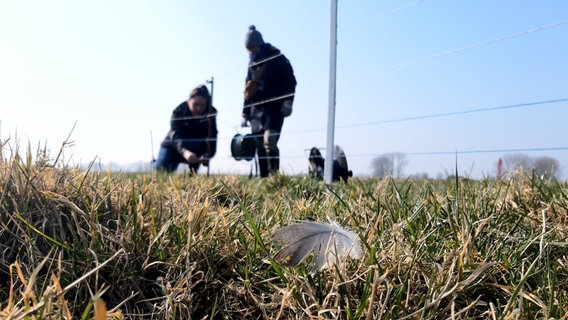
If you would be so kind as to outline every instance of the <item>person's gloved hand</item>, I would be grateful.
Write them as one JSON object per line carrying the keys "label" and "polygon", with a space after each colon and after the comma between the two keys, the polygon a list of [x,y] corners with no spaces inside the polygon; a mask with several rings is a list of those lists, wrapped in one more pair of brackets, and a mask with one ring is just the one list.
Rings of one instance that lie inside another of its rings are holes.
{"label": "person's gloved hand", "polygon": [[205,156],[201,156],[200,159],[201,164],[205,166],[206,167],[210,166],[209,165],[209,159],[210,161],[209,157],[204,155]]}
{"label": "person's gloved hand", "polygon": [[247,120],[246,116],[243,115],[241,121],[241,125],[242,127],[246,127],[250,126],[248,124],[248,118]]}
{"label": "person's gloved hand", "polygon": [[281,111],[284,117],[287,117],[291,115],[292,111],[292,101],[290,100],[285,100],[282,105],[281,107]]}
{"label": "person's gloved hand", "polygon": [[200,158],[194,153],[188,150],[184,150],[183,155],[183,156],[187,163],[191,164],[195,164],[200,162]]}

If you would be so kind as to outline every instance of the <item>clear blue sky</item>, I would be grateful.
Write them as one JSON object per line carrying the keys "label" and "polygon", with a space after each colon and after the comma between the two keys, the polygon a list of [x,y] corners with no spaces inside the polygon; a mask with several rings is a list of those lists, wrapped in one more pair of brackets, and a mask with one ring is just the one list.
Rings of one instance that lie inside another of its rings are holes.
{"label": "clear blue sky", "polygon": [[[54,156],[76,122],[66,160],[73,164],[92,161],[125,163],[151,160],[168,129],[171,110],[186,98],[191,88],[215,77],[214,104],[218,110],[219,147],[210,171],[226,173],[248,172],[251,163],[230,158],[230,140],[235,133],[248,133],[239,127],[243,88],[248,58],[243,42],[249,24],[255,24],[266,40],[282,50],[292,62],[298,82],[293,115],[285,121],[281,142],[282,168],[287,173],[307,172],[307,148],[325,146],[328,101],[330,1],[278,1],[110,1],[5,1],[0,2],[0,115],[2,140],[10,138],[10,145],[31,143],[33,147],[46,144]],[[489,0],[467,1],[443,0],[368,1],[338,1],[337,93],[335,142],[343,147],[352,170],[357,176],[371,173],[370,160],[383,153],[400,152],[407,154],[406,174],[425,172],[431,176],[454,171],[457,162],[459,172],[477,177],[495,174],[495,163],[505,152],[466,152],[475,151],[568,147],[568,101],[402,121],[389,121],[568,98],[568,1]],[[558,159],[566,172],[568,168],[568,150],[519,151],[533,157],[545,155]]]}

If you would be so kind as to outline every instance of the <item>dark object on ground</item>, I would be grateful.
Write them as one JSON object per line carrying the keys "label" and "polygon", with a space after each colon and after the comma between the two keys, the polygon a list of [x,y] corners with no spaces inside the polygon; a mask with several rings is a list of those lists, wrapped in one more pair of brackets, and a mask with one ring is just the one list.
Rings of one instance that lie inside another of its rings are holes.
{"label": "dark object on ground", "polygon": [[231,151],[232,157],[236,160],[243,160],[249,161],[253,159],[255,154],[255,148],[254,139],[252,134],[240,135],[242,134],[236,134],[233,138],[231,142]]}
{"label": "dark object on ground", "polygon": [[[334,147],[333,158],[332,181],[338,181],[342,180],[347,183],[349,177],[353,175],[352,171],[348,169],[347,161],[343,149],[337,145]],[[322,180],[324,176],[324,166],[325,160],[322,155],[318,148],[314,147],[310,150],[309,161],[309,176],[313,179]]]}

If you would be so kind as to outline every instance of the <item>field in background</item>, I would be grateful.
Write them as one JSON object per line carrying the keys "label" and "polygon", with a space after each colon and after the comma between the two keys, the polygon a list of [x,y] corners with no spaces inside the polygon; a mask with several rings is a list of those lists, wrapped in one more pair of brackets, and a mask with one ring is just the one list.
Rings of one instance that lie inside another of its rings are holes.
{"label": "field in background", "polygon": [[[97,309],[109,319],[200,319],[204,318],[253,319],[303,319],[307,318],[376,319],[410,319],[479,318],[485,319],[544,318],[566,319],[568,315],[568,185],[519,172],[502,181],[357,179],[329,187],[304,177],[278,176],[263,180],[234,176],[122,174],[68,168],[55,161],[1,154],[0,163],[0,317],[23,319],[93,318]],[[278,249],[270,238],[277,228],[301,220],[328,221],[329,218],[358,234],[363,244],[364,257],[310,276],[307,265],[284,267],[272,259]]]}

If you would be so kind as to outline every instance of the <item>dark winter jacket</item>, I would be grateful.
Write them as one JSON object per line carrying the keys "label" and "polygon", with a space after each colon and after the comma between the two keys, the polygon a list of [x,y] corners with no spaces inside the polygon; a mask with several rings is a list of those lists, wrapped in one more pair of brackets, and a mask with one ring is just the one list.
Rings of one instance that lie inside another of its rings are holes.
{"label": "dark winter jacket", "polygon": [[[243,110],[243,115],[251,122],[252,132],[257,133],[267,130],[272,130],[281,131],[284,118],[280,108],[285,100],[293,100],[297,82],[294,75],[293,69],[288,59],[276,48],[268,44],[262,47],[259,55],[250,62],[246,79],[245,98]],[[291,95],[290,96],[277,99],[273,101],[266,101],[287,95]],[[260,103],[264,101],[268,102]]]}
{"label": "dark winter jacket", "polygon": [[211,159],[216,153],[217,137],[217,132],[216,120],[217,110],[211,106],[209,111],[201,116],[194,116],[189,108],[188,102],[186,100],[173,110],[170,122],[170,130],[161,144],[162,147],[167,147],[174,148],[182,155],[185,150],[193,151],[198,156],[204,156]]}

